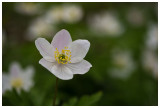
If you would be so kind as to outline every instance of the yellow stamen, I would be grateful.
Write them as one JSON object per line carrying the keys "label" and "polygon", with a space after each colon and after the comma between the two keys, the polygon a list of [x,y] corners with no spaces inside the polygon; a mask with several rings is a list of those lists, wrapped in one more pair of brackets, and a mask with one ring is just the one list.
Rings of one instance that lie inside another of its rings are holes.
{"label": "yellow stamen", "polygon": [[71,51],[67,49],[69,48],[67,47],[64,48],[64,50],[63,48],[61,52],[63,53],[60,53],[56,47],[56,51],[54,53],[55,59],[58,63],[59,64],[63,64],[72,63],[70,62],[71,58]]}
{"label": "yellow stamen", "polygon": [[17,79],[13,79],[11,82],[12,87],[17,88],[21,88],[23,84],[23,82],[21,78],[15,78]]}

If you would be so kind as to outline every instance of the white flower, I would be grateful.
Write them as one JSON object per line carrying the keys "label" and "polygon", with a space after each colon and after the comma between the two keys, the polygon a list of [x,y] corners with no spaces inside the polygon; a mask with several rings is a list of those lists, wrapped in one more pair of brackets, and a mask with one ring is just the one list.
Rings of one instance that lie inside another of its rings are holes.
{"label": "white flower", "polygon": [[45,17],[48,22],[53,23],[60,23],[58,22],[62,21],[64,12],[63,14],[63,10],[64,11],[62,6],[53,6],[55,7],[51,7],[48,12],[47,12]]}
{"label": "white flower", "polygon": [[105,12],[92,16],[89,20],[89,26],[91,29],[92,30],[95,32],[104,34],[112,36],[119,36],[124,32],[124,28],[121,23],[120,23],[118,19],[113,13],[109,12]]}
{"label": "white flower", "polygon": [[20,92],[21,88],[22,89],[26,91],[29,91],[30,89],[33,85],[33,81],[32,79],[34,74],[34,70],[32,66],[28,66],[25,70],[22,70],[20,66],[17,62],[13,62],[10,66],[9,71],[9,73],[4,73],[3,71],[2,76],[2,91],[3,95],[7,90],[12,90],[10,89],[15,88],[19,94]]}
{"label": "white flower", "polygon": [[151,72],[152,75],[156,78],[158,78],[158,58],[154,52],[149,50],[145,50],[142,55],[142,62],[143,66],[147,72]]}
{"label": "white flower", "polygon": [[74,5],[64,5],[63,10],[64,8],[64,12],[63,17],[64,22],[70,23],[74,23],[80,21],[83,15],[83,12],[80,6]]}
{"label": "white flower", "polygon": [[43,7],[39,4],[33,3],[16,3],[15,6],[15,10],[20,13],[22,14],[31,15],[37,14],[41,12],[43,10],[41,8]]}
{"label": "white flower", "polygon": [[115,66],[110,69],[109,70],[109,75],[116,78],[123,79],[127,79],[133,72],[135,68],[135,62],[133,61],[131,53],[126,51],[115,51],[112,55],[113,62],[113,66]]}
{"label": "white flower", "polygon": [[158,25],[154,24],[150,24],[148,28],[146,41],[146,45],[148,49],[153,50],[155,51],[158,47]]}
{"label": "white flower", "polygon": [[129,22],[130,23],[135,26],[142,26],[144,23],[144,16],[142,10],[141,10],[137,8],[131,8],[130,10],[129,8],[127,15],[127,19]]}
{"label": "white flower", "polygon": [[142,57],[142,64],[145,69],[147,72],[151,72],[155,78],[158,78],[158,57],[156,53],[158,46],[158,25],[151,23],[148,28],[146,41],[145,45],[146,43],[146,48],[143,52]]}
{"label": "white flower", "polygon": [[92,66],[88,61],[84,60],[84,58],[86,55],[89,49],[90,45],[89,41],[85,40],[76,40],[72,42],[71,36],[70,35],[68,31],[63,29],[64,30],[59,31],[54,37],[51,43],[51,44],[46,40],[43,38],[38,38],[35,42],[35,44],[40,53],[43,57],[39,62],[39,63],[47,69],[53,74],[57,77],[63,80],[68,80],[73,78],[73,74],[84,74],[89,71],[90,67],[92,67]]}
{"label": "white flower", "polygon": [[27,33],[27,37],[26,38],[30,40],[33,40],[38,37],[43,36],[51,36],[54,32],[55,28],[54,27],[51,23],[47,22],[45,18],[43,17],[41,17],[37,19],[32,22],[29,27]]}

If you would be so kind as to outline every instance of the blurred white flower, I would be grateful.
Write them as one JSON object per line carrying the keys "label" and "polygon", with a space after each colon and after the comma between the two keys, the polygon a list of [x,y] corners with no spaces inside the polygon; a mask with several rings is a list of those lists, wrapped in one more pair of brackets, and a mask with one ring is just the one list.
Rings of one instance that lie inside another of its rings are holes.
{"label": "blurred white flower", "polygon": [[127,18],[128,22],[134,26],[142,26],[144,23],[144,16],[142,10],[139,9],[134,7],[133,9],[133,7],[131,8],[127,11]]}
{"label": "blurred white flower", "polygon": [[90,46],[90,42],[86,40],[76,40],[72,42],[71,36],[70,35],[68,31],[63,29],[64,30],[59,31],[54,37],[51,43],[51,45],[46,39],[42,38],[38,38],[35,42],[35,44],[40,53],[43,57],[39,62],[41,65],[47,69],[53,74],[57,77],[63,80],[68,80],[73,78],[73,74],[84,74],[89,71],[90,67],[92,67],[92,66],[88,61],[84,60],[84,58],[86,55],[88,51]]}
{"label": "blurred white flower", "polygon": [[150,24],[148,28],[146,42],[147,49],[148,47],[150,50],[154,50],[155,51],[158,47],[158,25],[154,24]]}
{"label": "blurred white flower", "polygon": [[3,71],[2,76],[2,91],[3,95],[7,90],[12,90],[10,89],[15,88],[18,93],[20,93],[21,88],[22,89],[26,91],[29,91],[30,89],[33,85],[33,80],[34,70],[32,66],[28,66],[25,70],[22,70],[20,66],[17,62],[13,62],[10,66],[9,71],[9,73],[4,73]]}
{"label": "blurred white flower", "polygon": [[158,48],[158,25],[156,24],[150,23],[149,27],[148,28],[146,41],[145,45],[146,43],[146,49],[147,50],[143,51],[142,58],[142,64],[145,69],[147,72],[151,72],[155,78],[158,78],[158,57],[156,53],[156,51]]}
{"label": "blurred white flower", "polygon": [[31,23],[28,29],[27,34],[27,39],[32,40],[33,40],[38,37],[43,36],[50,37],[52,34],[53,36],[53,34],[55,30],[55,26],[48,22],[47,22],[45,18],[41,17],[39,18],[38,18],[32,22]]}
{"label": "blurred white flower", "polygon": [[64,15],[63,11],[64,11],[62,6],[54,6],[50,8],[48,12],[47,12],[45,17],[48,22],[51,23],[57,23],[61,22],[63,18],[63,13]]}
{"label": "blurred white flower", "polygon": [[152,51],[148,50],[145,50],[142,55],[142,61],[143,67],[147,70],[145,71],[151,72],[152,75],[156,78],[158,78],[158,58],[156,54]]}
{"label": "blurred white flower", "polygon": [[104,34],[117,37],[118,36],[119,36],[124,32],[124,28],[123,26],[118,19],[113,13],[109,12],[102,12],[104,13],[100,13],[93,16],[89,18],[89,26],[93,32],[101,33]]}
{"label": "blurred white flower", "polygon": [[81,7],[76,5],[64,5],[63,8],[64,12],[63,17],[63,21],[67,23],[74,23],[80,21],[83,16],[83,12]]}
{"label": "blurred white flower", "polygon": [[41,5],[37,3],[26,2],[24,3],[16,3],[15,6],[15,10],[20,13],[22,14],[29,15],[39,14],[42,10],[42,6]]}
{"label": "blurred white flower", "polygon": [[134,61],[133,60],[131,53],[127,51],[116,51],[114,52],[113,52],[112,56],[112,60],[113,66],[110,70],[109,68],[109,75],[112,77],[122,79],[127,79],[133,72],[136,66]]}
{"label": "blurred white flower", "polygon": [[58,5],[60,6],[55,6],[50,9],[46,14],[46,18],[48,22],[53,23],[53,22],[56,23],[63,22],[70,23],[74,23],[80,21],[81,17],[82,19],[83,13],[83,12],[80,6],[74,5]]}

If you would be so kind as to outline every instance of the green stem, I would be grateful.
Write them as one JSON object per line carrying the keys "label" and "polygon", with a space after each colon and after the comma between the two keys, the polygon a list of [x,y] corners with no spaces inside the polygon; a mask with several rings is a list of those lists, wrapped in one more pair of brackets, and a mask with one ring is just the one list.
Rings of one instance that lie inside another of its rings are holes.
{"label": "green stem", "polygon": [[56,78],[56,81],[55,92],[53,100],[53,106],[55,106],[56,98],[58,87],[57,88],[58,82],[58,78]]}

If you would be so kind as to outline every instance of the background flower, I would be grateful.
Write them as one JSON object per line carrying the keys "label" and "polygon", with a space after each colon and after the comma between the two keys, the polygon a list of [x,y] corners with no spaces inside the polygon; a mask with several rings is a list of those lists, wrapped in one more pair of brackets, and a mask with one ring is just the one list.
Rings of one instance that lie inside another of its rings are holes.
{"label": "background flower", "polygon": [[147,50],[143,52],[142,57],[142,62],[143,66],[147,72],[152,72],[149,74],[151,74],[156,78],[158,78],[158,60],[157,56],[154,52]]}
{"label": "background flower", "polygon": [[131,53],[129,51],[125,51],[121,50],[123,51],[114,51],[112,54],[112,62],[113,66],[110,70],[109,68],[109,73],[111,77],[119,78],[120,79],[124,79],[124,80],[131,76],[131,75],[133,72],[136,66],[134,61],[133,60]]}
{"label": "background flower", "polygon": [[139,8],[141,9],[134,7],[133,7],[129,9],[127,13],[127,19],[130,24],[137,27],[140,26],[142,26],[144,23],[144,14],[143,9]]}
{"label": "background flower", "polygon": [[114,37],[119,36],[124,32],[124,27],[122,25],[119,21],[117,17],[114,13],[110,12],[101,12],[103,13],[99,13],[91,17],[90,17],[89,21],[89,25],[94,32],[95,30],[98,34],[100,32],[102,33],[111,36],[109,35],[114,36],[116,36]]}
{"label": "background flower", "polygon": [[32,15],[41,13],[42,9],[42,5],[33,3],[28,3],[30,2],[26,3],[28,2],[24,3],[16,3],[15,6],[15,10],[20,13],[26,15]]}
{"label": "background flower", "polygon": [[43,36],[44,37],[48,37],[52,36],[55,30],[56,30],[54,26],[53,26],[42,17],[43,18],[39,18],[31,22],[31,23],[28,29],[26,38],[29,40],[33,40],[37,38],[38,37]]}
{"label": "background flower", "polygon": [[147,35],[147,38],[145,40],[145,49],[142,53],[142,63],[143,67],[146,71],[151,73],[155,78],[158,78],[158,57],[157,53],[158,49],[158,28],[156,24],[150,23],[148,27],[146,35]]}
{"label": "background flower", "polygon": [[64,11],[63,18],[64,22],[69,23],[75,23],[79,21],[80,21],[83,16],[83,12],[81,7],[76,5],[64,5],[63,7]]}
{"label": "background flower", "polygon": [[158,26],[155,24],[149,24],[147,32],[146,36],[147,34],[146,42],[146,44],[147,48],[148,48],[155,51],[156,49],[157,51],[158,45]]}
{"label": "background flower", "polygon": [[9,73],[3,73],[2,76],[2,93],[4,93],[8,90],[12,90],[12,88],[15,88],[18,93],[22,92],[21,91],[21,89],[26,90],[24,91],[29,91],[31,87],[32,87],[34,83],[33,80],[34,70],[32,66],[28,66],[25,70],[22,70],[20,66],[17,62],[13,62],[10,66],[9,71]]}
{"label": "background flower", "polygon": [[63,13],[64,15],[63,11],[64,11],[62,6],[61,5],[59,6],[54,6],[49,9],[46,14],[46,19],[51,23],[56,22],[57,23],[61,22],[63,18]]}

